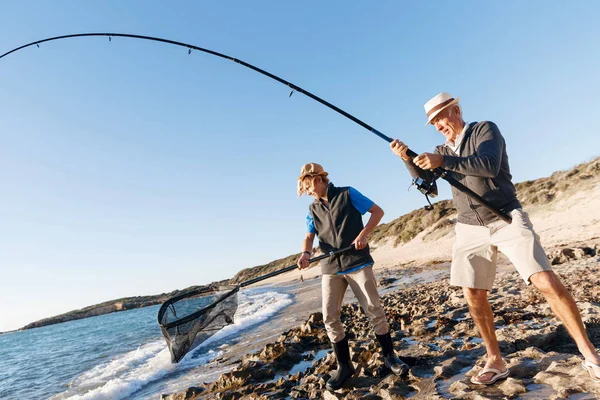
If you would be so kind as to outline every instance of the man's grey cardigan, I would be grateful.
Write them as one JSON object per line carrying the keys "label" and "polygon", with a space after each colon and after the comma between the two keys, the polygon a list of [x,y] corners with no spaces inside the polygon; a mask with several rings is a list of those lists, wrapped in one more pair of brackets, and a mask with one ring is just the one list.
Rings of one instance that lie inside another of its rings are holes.
{"label": "man's grey cardigan", "polygon": [[[446,145],[437,146],[434,152],[443,155],[442,168],[448,171],[451,176],[479,195],[497,209],[507,213],[521,206],[516,194],[516,190],[512,182],[506,149],[505,141],[498,128],[493,122],[486,121],[469,123],[458,151],[460,156]],[[498,217],[465,194],[452,186],[453,201],[458,212],[458,222],[471,225],[486,225],[498,219]],[[413,176],[418,176],[430,182],[433,178],[432,172],[420,169],[410,160],[405,162],[407,167]]]}

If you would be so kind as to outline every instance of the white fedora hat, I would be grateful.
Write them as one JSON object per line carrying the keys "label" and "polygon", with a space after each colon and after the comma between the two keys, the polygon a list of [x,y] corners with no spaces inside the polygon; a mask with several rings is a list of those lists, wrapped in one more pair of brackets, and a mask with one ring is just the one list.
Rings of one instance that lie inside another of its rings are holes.
{"label": "white fedora hat", "polygon": [[458,103],[460,98],[453,98],[450,94],[446,92],[442,92],[435,96],[433,98],[426,102],[424,106],[428,119],[425,125],[430,124],[433,118],[446,108]]}

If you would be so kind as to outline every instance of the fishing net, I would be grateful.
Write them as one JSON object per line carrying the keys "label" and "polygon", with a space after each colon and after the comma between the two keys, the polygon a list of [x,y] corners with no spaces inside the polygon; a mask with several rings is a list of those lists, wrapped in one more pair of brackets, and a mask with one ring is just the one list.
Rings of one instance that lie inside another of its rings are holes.
{"label": "fishing net", "polygon": [[[237,293],[239,289],[248,286],[289,271],[296,269],[296,263],[286,267],[240,283],[236,286],[226,286],[214,284],[196,289],[189,290],[184,293],[168,299],[160,308],[158,314],[158,321],[170,351],[172,363],[177,363],[190,351],[208,339],[222,328],[233,323],[238,304]],[[312,263],[352,249],[353,245],[312,258],[308,262]]]}
{"label": "fishing net", "polygon": [[158,321],[171,354],[171,361],[176,364],[190,351],[208,339],[222,328],[233,323],[235,313],[238,307],[237,294],[240,286],[220,286],[210,285],[168,299],[160,308],[158,314]]}

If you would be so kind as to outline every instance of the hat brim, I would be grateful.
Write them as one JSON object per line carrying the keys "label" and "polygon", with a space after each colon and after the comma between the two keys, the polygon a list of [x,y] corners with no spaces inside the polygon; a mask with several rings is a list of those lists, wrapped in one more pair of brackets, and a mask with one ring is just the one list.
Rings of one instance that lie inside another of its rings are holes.
{"label": "hat brim", "polygon": [[435,112],[430,116],[429,116],[428,120],[425,125],[425,126],[429,125],[434,118],[441,112],[447,108],[451,106],[459,103],[459,97],[456,98]]}

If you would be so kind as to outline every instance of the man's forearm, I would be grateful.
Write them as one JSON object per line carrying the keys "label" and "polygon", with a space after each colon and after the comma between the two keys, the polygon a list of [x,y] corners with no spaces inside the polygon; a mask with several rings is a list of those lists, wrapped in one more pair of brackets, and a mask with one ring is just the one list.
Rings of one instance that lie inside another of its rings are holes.
{"label": "man's forearm", "polygon": [[473,156],[469,157],[445,156],[442,166],[445,169],[465,175],[476,176],[486,178],[493,178],[498,175],[500,168],[500,158],[494,154],[495,155]]}

